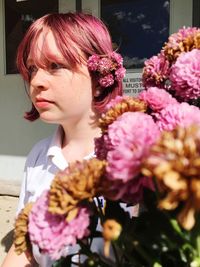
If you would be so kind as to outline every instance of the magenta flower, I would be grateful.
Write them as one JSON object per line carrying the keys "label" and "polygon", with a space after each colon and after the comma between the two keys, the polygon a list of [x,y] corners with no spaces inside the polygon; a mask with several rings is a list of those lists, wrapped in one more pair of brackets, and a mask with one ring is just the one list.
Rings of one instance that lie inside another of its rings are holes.
{"label": "magenta flower", "polygon": [[184,102],[180,103],[167,105],[166,108],[165,108],[161,110],[161,112],[156,114],[157,124],[159,128],[161,131],[166,130],[173,130],[176,126],[184,127],[188,126],[192,124],[200,124],[200,109],[197,107]]}
{"label": "magenta flower", "polygon": [[155,142],[159,135],[159,131],[157,126],[154,122],[151,116],[141,112],[126,112],[119,117],[112,124],[108,126],[108,134],[106,139],[104,136],[104,144],[107,151],[107,158],[108,164],[107,168],[108,178],[112,180],[120,180],[125,183],[134,177],[139,173],[142,159],[147,155],[152,144]]}
{"label": "magenta flower", "polygon": [[108,87],[114,84],[114,78],[112,74],[109,74],[105,76],[100,78],[99,80],[99,84],[103,87]]}
{"label": "magenta flower", "polygon": [[157,112],[161,110],[170,104],[173,104],[177,103],[177,100],[170,95],[166,90],[155,87],[149,87],[148,89],[141,92],[138,97],[139,97],[140,100],[142,100],[147,103],[148,106],[155,112]]}
{"label": "magenta flower", "polygon": [[98,66],[100,58],[100,56],[95,54],[95,55],[90,56],[87,63],[88,69],[91,71],[97,71]]}
{"label": "magenta flower", "polygon": [[89,219],[89,213],[87,209],[82,207],[79,211],[77,217],[69,222],[66,221],[65,216],[58,215],[54,215],[48,212],[48,191],[45,191],[38,199],[35,204],[34,204],[29,216],[29,222],[28,229],[31,241],[39,247],[42,253],[46,253],[54,260],[59,259],[62,255],[66,253],[66,247],[72,245],[76,245],[77,239],[81,239],[89,234],[88,227],[90,222]]}
{"label": "magenta flower", "polygon": [[125,77],[126,69],[123,67],[121,67],[115,71],[115,79],[119,82]]}
{"label": "magenta flower", "polygon": [[123,62],[123,58],[122,57],[119,53],[113,52],[111,54],[111,58],[116,62],[119,67],[122,66]]}
{"label": "magenta flower", "polygon": [[100,59],[98,63],[98,67],[97,69],[101,75],[104,75],[108,74],[111,70],[113,66],[113,63],[111,59],[107,57],[104,57]]}
{"label": "magenta flower", "polygon": [[145,65],[143,69],[143,73],[142,76],[144,87],[151,87],[158,86],[162,88],[165,86],[165,82],[168,78],[169,70],[169,63],[167,59],[165,57],[163,53],[161,53],[156,56],[154,56],[144,62]]}
{"label": "magenta flower", "polygon": [[196,49],[193,49],[192,51],[185,53],[180,54],[180,55],[175,63],[172,67],[170,75],[170,79],[172,83],[172,89],[175,90],[177,96],[181,97],[183,100],[196,99],[200,97],[200,50]]}

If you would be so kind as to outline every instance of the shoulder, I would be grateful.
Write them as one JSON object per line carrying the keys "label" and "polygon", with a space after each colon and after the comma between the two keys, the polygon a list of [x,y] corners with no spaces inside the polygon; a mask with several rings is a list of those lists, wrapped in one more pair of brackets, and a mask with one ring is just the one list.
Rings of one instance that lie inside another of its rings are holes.
{"label": "shoulder", "polygon": [[47,157],[48,150],[51,144],[52,138],[54,136],[48,136],[50,137],[41,140],[35,144],[29,153],[27,157],[26,163],[26,167],[33,166],[35,166],[36,165],[38,161]]}

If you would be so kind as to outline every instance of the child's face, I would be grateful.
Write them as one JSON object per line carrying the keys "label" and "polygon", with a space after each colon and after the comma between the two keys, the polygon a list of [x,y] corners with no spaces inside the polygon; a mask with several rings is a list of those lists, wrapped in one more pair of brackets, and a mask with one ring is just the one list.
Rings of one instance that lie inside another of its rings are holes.
{"label": "child's face", "polygon": [[30,96],[33,103],[39,113],[42,120],[49,123],[57,123],[63,125],[67,122],[71,121],[77,122],[83,119],[87,119],[93,114],[92,109],[92,84],[89,72],[87,66],[84,64],[80,65],[78,71],[73,71],[65,67],[65,61],[56,44],[52,33],[49,31],[45,36],[41,34],[38,39],[37,50],[37,58],[42,58],[44,45],[49,47],[49,50],[52,55],[52,58],[56,58],[55,62],[50,62],[48,66],[44,68],[36,67],[33,56],[29,55],[27,62],[31,77],[30,80]]}

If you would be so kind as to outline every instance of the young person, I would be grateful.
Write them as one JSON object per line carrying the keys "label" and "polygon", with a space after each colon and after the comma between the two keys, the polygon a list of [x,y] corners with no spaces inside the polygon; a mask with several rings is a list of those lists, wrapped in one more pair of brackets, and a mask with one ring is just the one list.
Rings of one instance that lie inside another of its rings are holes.
{"label": "young person", "polygon": [[[34,201],[44,190],[49,188],[52,180],[57,172],[66,168],[70,162],[77,160],[88,159],[94,156],[94,138],[100,136],[100,130],[97,125],[98,116],[104,109],[106,104],[117,95],[122,95],[122,83],[119,77],[113,81],[109,82],[109,80],[100,83],[100,72],[101,78],[109,72],[109,68],[94,72],[88,69],[88,59],[92,56],[97,55],[97,58],[109,58],[113,53],[112,43],[108,30],[102,21],[90,15],[81,13],[68,13],[66,14],[49,14],[35,21],[30,27],[18,48],[17,59],[17,65],[20,73],[29,86],[29,93],[32,104],[31,110],[24,115],[26,119],[33,121],[39,118],[46,123],[51,123],[59,125],[53,136],[41,141],[34,146],[27,158],[22,186],[20,196],[18,212],[22,209],[27,202]],[[17,255],[14,250],[14,246],[12,246],[2,266],[3,267],[23,267],[34,266],[33,262],[29,262],[25,254]],[[33,254],[36,262],[43,267],[50,267],[52,263],[48,257],[40,254],[37,248],[33,248]]]}

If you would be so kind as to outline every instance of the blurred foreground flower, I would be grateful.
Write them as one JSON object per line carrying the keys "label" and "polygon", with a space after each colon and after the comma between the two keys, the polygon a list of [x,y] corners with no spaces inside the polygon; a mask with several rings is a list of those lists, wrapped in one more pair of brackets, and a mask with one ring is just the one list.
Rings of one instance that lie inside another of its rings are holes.
{"label": "blurred foreground flower", "polygon": [[159,190],[161,193],[161,199],[159,202],[159,207],[164,209],[171,210],[180,207],[180,211],[178,215],[178,221],[183,228],[189,230],[195,225],[195,214],[200,212],[200,132],[200,127],[195,126],[191,126],[187,128],[177,128],[172,131],[163,133],[158,143],[157,143],[152,147],[150,155],[144,163],[143,174],[151,177],[155,177]]}
{"label": "blurred foreground flower", "polygon": [[31,259],[31,244],[28,233],[28,228],[29,214],[33,205],[33,203],[28,203],[20,213],[17,218],[15,222],[14,235],[14,240],[15,250],[17,254],[18,255],[19,255],[24,252],[27,253],[28,258]]}
{"label": "blurred foreground flower", "polygon": [[85,207],[77,207],[77,214],[70,222],[66,221],[65,215],[57,215],[53,214],[48,211],[48,200],[49,194],[46,190],[38,199],[32,209],[29,216],[29,221],[28,228],[31,242],[37,245],[42,252],[48,254],[52,259],[56,260],[63,256],[67,256],[68,252],[67,246],[75,245],[77,243],[77,239],[81,239],[89,234],[88,228],[89,224],[89,218],[90,214],[89,210]]}
{"label": "blurred foreground flower", "polygon": [[69,166],[66,171],[60,172],[58,174],[54,179],[51,186],[49,193],[49,211],[54,214],[65,215],[67,221],[72,220],[77,214],[79,209],[78,205],[81,201],[86,200],[92,201],[94,197],[98,194],[98,185],[99,185],[105,170],[106,163],[95,158],[88,161],[86,160],[81,162],[77,162]]}

